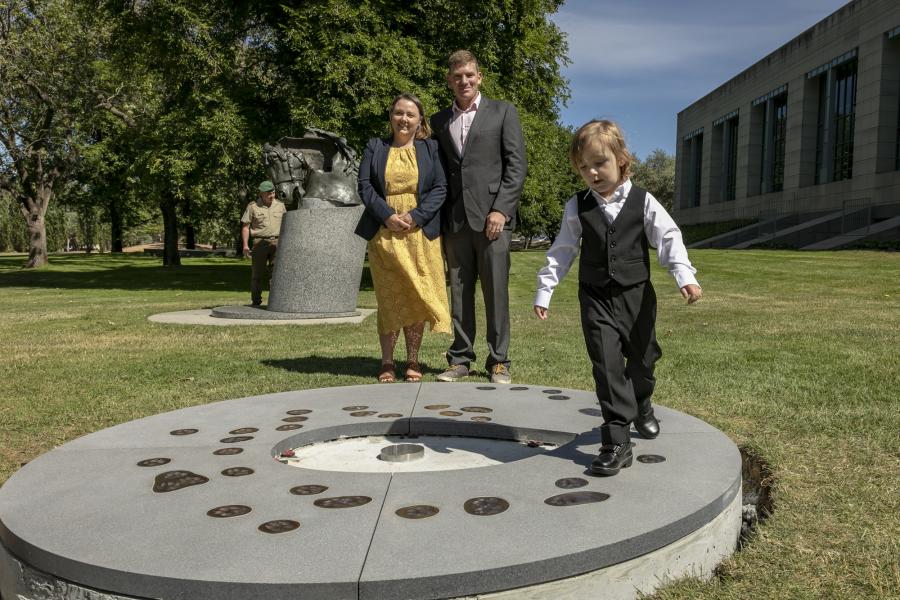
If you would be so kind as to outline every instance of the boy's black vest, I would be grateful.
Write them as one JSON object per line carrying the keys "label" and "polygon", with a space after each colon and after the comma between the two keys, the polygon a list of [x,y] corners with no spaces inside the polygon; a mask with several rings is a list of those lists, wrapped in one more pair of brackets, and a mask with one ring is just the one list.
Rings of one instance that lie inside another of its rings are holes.
{"label": "boy's black vest", "polygon": [[589,189],[578,193],[578,214],[582,227],[582,238],[579,267],[579,281],[598,286],[607,286],[613,281],[623,286],[631,286],[650,279],[650,268],[648,242],[644,230],[644,206],[647,192],[633,184],[620,212],[612,223],[608,223],[596,199]]}

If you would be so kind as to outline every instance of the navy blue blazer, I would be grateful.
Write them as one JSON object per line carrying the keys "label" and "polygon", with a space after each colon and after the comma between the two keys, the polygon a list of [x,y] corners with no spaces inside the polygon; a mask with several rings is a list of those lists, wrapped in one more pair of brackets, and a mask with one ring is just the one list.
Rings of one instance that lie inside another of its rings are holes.
{"label": "navy blue blazer", "polygon": [[[368,143],[364,151],[358,175],[358,192],[366,208],[355,230],[356,234],[368,240],[374,237],[387,218],[396,213],[385,201],[385,172],[391,139],[373,138]],[[436,239],[440,233],[440,209],[446,198],[446,179],[439,155],[438,143],[432,139],[421,140],[414,140],[418,170],[417,207],[409,213],[428,239]]]}

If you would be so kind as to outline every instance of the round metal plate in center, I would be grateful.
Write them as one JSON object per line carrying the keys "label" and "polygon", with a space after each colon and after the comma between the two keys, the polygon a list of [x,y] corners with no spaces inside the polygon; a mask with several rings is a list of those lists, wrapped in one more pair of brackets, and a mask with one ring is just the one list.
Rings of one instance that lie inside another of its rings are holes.
{"label": "round metal plate in center", "polygon": [[396,445],[387,446],[381,449],[381,453],[379,455],[379,459],[388,462],[408,462],[414,460],[421,459],[424,455],[424,446],[417,444],[394,444]]}

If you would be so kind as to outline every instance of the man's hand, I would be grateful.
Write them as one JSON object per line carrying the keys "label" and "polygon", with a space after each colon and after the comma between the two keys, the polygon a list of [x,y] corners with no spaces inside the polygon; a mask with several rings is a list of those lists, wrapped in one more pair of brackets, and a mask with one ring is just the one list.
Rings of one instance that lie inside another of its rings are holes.
{"label": "man's hand", "polygon": [[391,231],[397,233],[405,232],[410,230],[410,225],[401,219],[400,215],[393,214],[384,221],[385,226]]}
{"label": "man's hand", "polygon": [[688,284],[680,289],[683,298],[687,299],[687,304],[692,304],[697,302],[702,296],[702,291],[700,287],[694,284]]}
{"label": "man's hand", "polygon": [[534,311],[540,320],[547,320],[549,313],[549,309],[547,308],[536,305],[534,305]]}
{"label": "man's hand", "polygon": [[244,246],[243,249],[243,255],[245,258],[249,258],[252,256],[252,252],[249,246]]}
{"label": "man's hand", "polygon": [[492,241],[498,238],[502,232],[507,220],[505,215],[499,211],[491,210],[486,218],[484,232],[487,239]]}

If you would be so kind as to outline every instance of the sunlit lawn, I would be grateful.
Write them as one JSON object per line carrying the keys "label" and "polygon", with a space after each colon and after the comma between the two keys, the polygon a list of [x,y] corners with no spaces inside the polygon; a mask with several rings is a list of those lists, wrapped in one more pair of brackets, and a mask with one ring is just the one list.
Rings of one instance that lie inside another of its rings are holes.
{"label": "sunlit lawn", "polygon": [[[685,307],[670,277],[657,268],[653,275],[660,301],[658,333],[665,354],[659,364],[656,402],[693,414],[723,430],[739,445],[752,447],[770,464],[777,480],[774,513],[747,547],[727,562],[712,583],[684,582],[661,591],[659,598],[883,598],[900,596],[900,266],[900,254],[867,252],[809,253],[782,251],[706,251],[692,251],[706,295],[700,305]],[[165,269],[152,257],[54,256],[49,269],[21,271],[22,256],[0,256],[0,341],[3,384],[0,388],[0,482],[9,477],[21,464],[72,438],[124,421],[185,406],[275,391],[373,382],[379,365],[374,316],[359,325],[261,327],[213,327],[155,324],[146,320],[153,313],[248,302],[249,263],[227,259],[187,259],[181,269]],[[538,322],[531,314],[535,273],[544,258],[541,252],[514,253],[511,289],[513,382],[591,389],[592,381],[580,333],[574,272],[555,294],[549,323]],[[427,334],[421,356],[430,381],[442,367],[448,337]],[[359,305],[375,307],[374,292],[362,289]],[[480,362],[485,354],[483,339],[478,347]]]}

